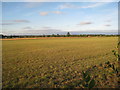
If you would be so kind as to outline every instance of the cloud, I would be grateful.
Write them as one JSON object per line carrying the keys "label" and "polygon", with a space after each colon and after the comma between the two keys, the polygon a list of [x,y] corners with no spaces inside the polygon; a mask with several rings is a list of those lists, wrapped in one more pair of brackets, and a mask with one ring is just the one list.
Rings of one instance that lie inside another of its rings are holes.
{"label": "cloud", "polygon": [[62,9],[71,8],[75,8],[75,6],[69,3],[68,3],[58,6],[58,9]]}
{"label": "cloud", "polygon": [[73,34],[77,34],[75,35],[82,34],[118,34],[118,30],[103,30],[97,29],[99,30],[91,30],[87,31],[89,30],[79,31],[72,31],[69,33]]}
{"label": "cloud", "polygon": [[31,21],[25,20],[12,20],[12,22],[23,23],[29,23]]}
{"label": "cloud", "polygon": [[91,4],[91,5],[80,7],[83,8],[92,8],[100,6],[106,4],[104,3],[94,3],[96,4]]}
{"label": "cloud", "polygon": [[28,26],[29,27],[25,27],[22,29],[28,29],[26,30],[31,29],[32,29],[32,28]]}
{"label": "cloud", "polygon": [[28,26],[29,27],[25,27],[21,29],[15,30],[9,31],[11,30],[7,31],[8,30],[4,31],[6,30],[3,31],[4,34],[15,35],[44,35],[42,34],[46,35],[59,34],[65,34],[68,32],[64,31],[63,31],[60,29],[49,27],[48,26],[42,27],[38,29],[32,28]]}
{"label": "cloud", "polygon": [[42,2],[38,3],[40,2],[27,2],[25,5],[25,7],[30,8],[32,8],[42,5]]}
{"label": "cloud", "polygon": [[45,29],[51,29],[51,27],[50,27],[49,27],[46,26],[41,28]]}
{"label": "cloud", "polygon": [[45,16],[49,14],[49,12],[40,12],[41,17],[42,16]]}
{"label": "cloud", "polygon": [[93,23],[91,22],[79,22],[81,23],[77,25],[88,25]]}
{"label": "cloud", "polygon": [[107,20],[104,22],[111,22],[111,20]]}
{"label": "cloud", "polygon": [[108,27],[112,25],[109,24],[104,25]]}
{"label": "cloud", "polygon": [[68,3],[58,6],[58,9],[62,9],[71,8],[76,8],[74,9],[78,8],[76,9],[83,8],[92,8],[104,5],[105,4],[107,4],[102,2],[98,2],[96,3],[84,6],[78,6]]}
{"label": "cloud", "polygon": [[15,23],[3,23],[1,24],[0,25],[13,25]]}
{"label": "cloud", "polygon": [[59,11],[54,11],[51,13],[58,14],[63,14],[63,12]]}
{"label": "cloud", "polygon": [[18,32],[15,34],[19,34],[24,35],[22,34],[27,35],[44,35],[42,34],[46,35],[59,34],[67,34],[65,32],[58,29],[52,28],[48,27],[50,28],[41,27],[43,28],[38,29],[24,30],[18,33]]}
{"label": "cloud", "polygon": [[63,14],[63,12],[59,11],[53,11],[49,12],[45,11],[46,12],[40,12],[41,17],[42,16],[45,16],[51,13],[56,14]]}
{"label": "cloud", "polygon": [[49,29],[45,29],[47,30],[43,29],[32,30],[28,30],[18,31],[20,32],[16,31],[18,32],[14,31],[5,31],[4,29],[2,33],[4,34],[11,35],[50,35],[55,34],[66,35],[67,33],[68,32],[69,32],[73,35],[86,34],[118,34],[118,30],[99,30],[101,29],[97,30],[91,30],[87,31],[89,30],[79,31],[63,31],[58,29],[54,29],[53,28]]}
{"label": "cloud", "polygon": [[29,23],[31,21],[27,20],[3,20],[3,22],[6,22],[9,23],[7,22],[12,23]]}
{"label": "cloud", "polygon": [[2,20],[2,23],[0,25],[13,25],[21,23],[29,23],[31,21],[25,20]]}

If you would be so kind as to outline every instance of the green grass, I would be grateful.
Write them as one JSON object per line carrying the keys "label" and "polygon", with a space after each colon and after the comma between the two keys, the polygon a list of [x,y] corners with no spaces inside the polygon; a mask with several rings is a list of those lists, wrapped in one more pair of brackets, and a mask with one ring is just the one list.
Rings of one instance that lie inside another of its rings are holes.
{"label": "green grass", "polygon": [[[54,38],[40,39],[20,40],[3,40],[3,57],[2,55],[3,61],[3,88],[11,87],[11,88],[15,87],[28,88],[35,88],[48,87],[46,88],[53,87],[63,87],[61,88],[68,87],[81,87],[80,84],[81,78],[82,80],[81,74],[82,70],[87,70],[88,68],[103,64],[107,61],[115,62],[116,58],[111,51],[116,49],[117,44],[118,42],[118,38],[116,37],[96,37],[84,38],[78,37],[80,38]],[[100,74],[99,70],[95,70],[93,73]],[[113,86],[107,86],[110,87],[114,87],[114,82],[113,84],[112,82]],[[103,83],[104,85],[100,84],[102,88],[105,84]],[[99,75],[101,75],[104,73],[102,72],[103,73]],[[98,77],[96,80],[99,79]]]}

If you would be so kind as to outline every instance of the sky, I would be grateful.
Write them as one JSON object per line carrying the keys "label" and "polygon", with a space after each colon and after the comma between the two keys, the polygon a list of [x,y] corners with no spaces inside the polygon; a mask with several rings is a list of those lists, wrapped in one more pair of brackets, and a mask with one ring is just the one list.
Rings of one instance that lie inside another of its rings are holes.
{"label": "sky", "polygon": [[117,34],[118,32],[118,3],[116,2],[2,2],[2,19],[0,25],[2,25],[2,33],[8,35],[34,35],[53,34],[66,34],[66,32],[70,32],[72,34]]}

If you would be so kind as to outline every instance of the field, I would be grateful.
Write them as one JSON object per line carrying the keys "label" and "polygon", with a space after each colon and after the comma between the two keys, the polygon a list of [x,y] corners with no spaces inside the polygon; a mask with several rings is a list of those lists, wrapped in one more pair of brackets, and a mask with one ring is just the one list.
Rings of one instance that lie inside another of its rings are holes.
{"label": "field", "polygon": [[96,86],[94,87],[116,87],[117,83],[117,79],[115,75],[110,68],[105,69],[106,62],[108,61],[113,62],[115,63],[116,59],[117,58],[113,55],[112,50],[116,50],[116,47],[118,42],[118,38],[116,37],[79,37],[77,38],[49,38],[33,39],[5,40],[1,41],[3,42],[2,60],[3,59],[2,63],[3,65],[3,88],[33,88],[55,88],[76,87],[82,87],[80,84],[82,79],[82,75],[81,72],[90,69],[90,73],[91,77],[94,77],[96,82]]}

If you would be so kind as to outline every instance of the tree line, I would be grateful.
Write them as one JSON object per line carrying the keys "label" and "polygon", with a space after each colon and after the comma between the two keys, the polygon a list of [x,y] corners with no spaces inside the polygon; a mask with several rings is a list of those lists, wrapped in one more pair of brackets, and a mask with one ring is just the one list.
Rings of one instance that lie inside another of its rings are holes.
{"label": "tree line", "polygon": [[99,37],[103,36],[107,37],[114,36],[120,36],[118,35],[112,35],[98,34],[87,34],[73,35],[69,33],[71,32],[67,32],[67,34],[65,35],[56,34],[48,35],[43,35],[45,34],[41,35],[5,35],[1,34],[0,37],[0,38],[4,38],[2,39],[7,38],[34,38],[37,37],[35,38],[40,37]]}

